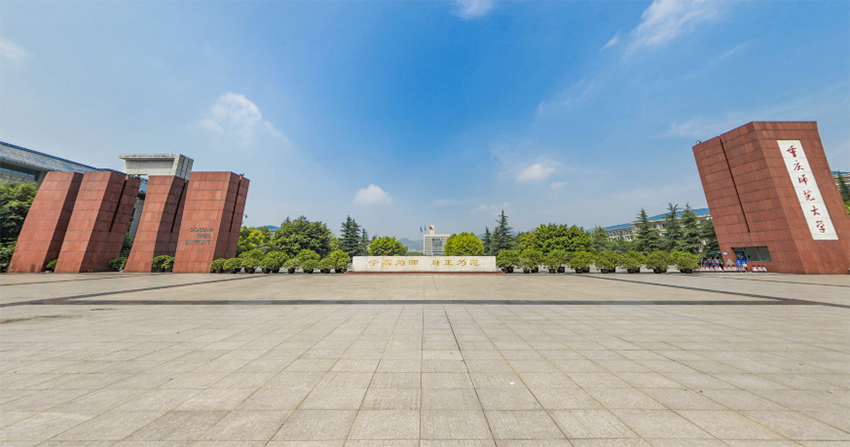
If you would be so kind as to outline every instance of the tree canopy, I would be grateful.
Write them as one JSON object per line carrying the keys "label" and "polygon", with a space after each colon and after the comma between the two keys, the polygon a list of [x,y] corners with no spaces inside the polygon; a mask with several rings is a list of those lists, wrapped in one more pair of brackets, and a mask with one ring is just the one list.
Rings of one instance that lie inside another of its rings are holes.
{"label": "tree canopy", "polygon": [[22,228],[24,222],[37,192],[38,186],[34,183],[4,182],[0,184],[0,243],[5,244],[5,243],[16,242]]}
{"label": "tree canopy", "polygon": [[649,252],[661,249],[661,241],[658,233],[653,223],[649,222],[647,214],[643,208],[642,208],[638,217],[636,240],[636,250],[643,252]]}
{"label": "tree canopy", "polygon": [[473,233],[464,232],[459,234],[452,234],[447,240],[445,248],[445,254],[448,256],[479,256],[484,254],[484,245],[480,239]]}
{"label": "tree canopy", "polygon": [[521,250],[531,248],[546,255],[553,250],[559,249],[570,253],[578,251],[585,251],[591,248],[592,242],[591,235],[581,228],[574,225],[570,226],[563,224],[551,224],[542,224],[532,231],[522,234],[520,246]]}
{"label": "tree canopy", "polygon": [[256,227],[247,227],[243,226],[240,230],[237,246],[237,255],[257,248],[258,246],[269,243],[271,235],[270,230],[266,227],[254,228]]}
{"label": "tree canopy", "polygon": [[678,250],[695,254],[702,250],[703,246],[699,224],[698,216],[694,213],[689,204],[686,204],[681,216],[680,222],[682,230],[682,235],[681,242],[678,246]]}
{"label": "tree canopy", "polygon": [[341,250],[350,256],[364,255],[361,242],[361,228],[351,216],[347,216],[346,221],[342,223],[341,235],[339,239],[339,249]]}
{"label": "tree canopy", "polygon": [[302,250],[307,249],[313,250],[323,257],[326,257],[331,251],[332,233],[322,221],[310,222],[306,217],[301,216],[294,220],[287,217],[279,229],[272,238],[271,244],[276,250],[285,252],[288,256],[293,257]]}
{"label": "tree canopy", "polygon": [[664,219],[665,236],[662,244],[665,250],[670,251],[675,251],[680,250],[683,243],[683,234],[678,215],[680,210],[677,204],[668,203],[668,212]]}
{"label": "tree canopy", "polygon": [[508,224],[504,210],[502,210],[497,221],[497,225],[494,229],[491,235],[490,246],[491,248],[490,255],[496,255],[503,250],[507,249],[511,249],[515,247],[515,240],[510,232],[512,229]]}
{"label": "tree canopy", "polygon": [[369,246],[369,255],[374,256],[402,256],[406,255],[407,251],[406,247],[394,237],[385,236],[373,239]]}

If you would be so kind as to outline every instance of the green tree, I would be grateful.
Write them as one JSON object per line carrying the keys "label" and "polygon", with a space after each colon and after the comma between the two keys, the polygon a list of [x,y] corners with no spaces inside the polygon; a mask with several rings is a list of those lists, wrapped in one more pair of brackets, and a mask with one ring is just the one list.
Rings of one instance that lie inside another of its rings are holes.
{"label": "green tree", "polygon": [[237,255],[257,248],[261,245],[269,242],[270,231],[265,227],[258,228],[250,227],[243,227],[240,230],[239,239],[237,245]]}
{"label": "green tree", "polygon": [[487,255],[492,255],[491,246],[491,234],[489,228],[485,226],[485,233],[484,238],[482,241],[484,248],[484,254]]}
{"label": "green tree", "polygon": [[339,248],[350,256],[354,256],[358,255],[360,251],[361,237],[360,235],[361,231],[360,227],[356,222],[356,221],[349,216],[347,216],[346,221],[342,223],[341,235],[339,239]]}
{"label": "green tree", "polygon": [[612,242],[612,246],[611,250],[619,254],[624,254],[630,251],[634,251],[636,244],[634,241],[621,239],[617,239]]}
{"label": "green tree", "polygon": [[532,231],[524,233],[520,236],[520,249],[523,250],[531,248],[544,254],[547,254],[553,250],[559,249],[570,253],[578,251],[586,251],[592,246],[592,240],[591,235],[581,228],[574,225],[569,227],[565,224],[553,224],[542,224]]}
{"label": "green tree", "polygon": [[12,243],[16,242],[33,201],[39,187],[34,183],[4,182],[0,184],[0,244]]}
{"label": "green tree", "polygon": [[609,237],[608,232],[601,227],[597,225],[594,229],[590,234],[591,238],[591,246],[594,252],[599,253],[605,250],[609,250],[613,245]]}
{"label": "green tree", "polygon": [[716,233],[711,219],[705,219],[700,225],[700,231],[701,237],[704,242],[706,251],[711,252],[720,250],[719,244],[718,242]]}
{"label": "green tree", "polygon": [[369,247],[371,241],[365,228],[362,228],[362,235],[360,241],[359,249],[358,254],[360,256],[364,256],[368,255],[368,251]]}
{"label": "green tree", "polygon": [[682,230],[682,241],[679,246],[679,250],[695,254],[701,251],[703,246],[698,218],[688,203],[686,205],[682,213],[680,221]]}
{"label": "green tree", "polygon": [[850,204],[850,187],[844,177],[848,173],[839,172],[837,181],[837,185],[843,201],[847,204]]}
{"label": "green tree", "polygon": [[668,203],[668,214],[665,216],[664,221],[665,235],[662,244],[667,251],[675,251],[680,250],[683,243],[683,232],[678,217],[680,210],[677,204]]}
{"label": "green tree", "polygon": [[491,235],[491,255],[496,255],[503,250],[508,249],[513,249],[516,245],[515,240],[510,233],[512,228],[508,225],[507,218],[503,209],[497,221],[498,225],[494,229]]}
{"label": "green tree", "polygon": [[649,252],[661,249],[661,243],[660,238],[654,224],[649,222],[647,214],[643,208],[642,208],[638,218],[636,241],[636,250],[643,252]]}
{"label": "green tree", "polygon": [[310,222],[306,217],[301,216],[294,220],[290,220],[288,216],[272,239],[271,243],[276,250],[285,252],[288,256],[294,256],[302,250],[307,249],[313,250],[323,257],[325,257],[331,252],[332,233],[322,221]]}
{"label": "green tree", "polygon": [[403,244],[394,237],[386,236],[376,238],[370,243],[369,250],[369,255],[374,256],[402,256],[406,255],[407,251]]}
{"label": "green tree", "polygon": [[464,232],[459,234],[452,234],[447,240],[445,248],[445,254],[448,256],[479,256],[484,254],[484,245],[480,239],[473,233]]}

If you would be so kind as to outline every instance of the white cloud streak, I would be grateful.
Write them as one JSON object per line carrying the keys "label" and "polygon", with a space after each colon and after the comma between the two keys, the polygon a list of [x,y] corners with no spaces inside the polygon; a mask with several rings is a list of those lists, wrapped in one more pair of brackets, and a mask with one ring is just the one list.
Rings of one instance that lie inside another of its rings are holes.
{"label": "white cloud streak", "polygon": [[494,0],[456,0],[454,14],[466,20],[472,20],[486,15],[492,8],[494,4]]}
{"label": "white cloud streak", "polygon": [[366,204],[383,204],[391,202],[391,197],[382,189],[378,186],[371,183],[368,187],[358,190],[355,196],[355,203]]}
{"label": "white cloud streak", "polygon": [[690,1],[678,0],[656,0],[643,12],[641,22],[631,33],[633,40],[629,46],[627,53],[633,52],[643,47],[652,47],[661,45],[694,30],[699,24],[717,18],[721,12],[722,2],[706,0],[694,0]]}
{"label": "white cloud streak", "polygon": [[600,51],[615,46],[619,41],[619,39],[620,31],[617,31],[613,37],[600,49]]}
{"label": "white cloud streak", "polygon": [[243,95],[234,93],[228,93],[218,98],[211,108],[209,117],[198,121],[199,126],[210,131],[231,136],[236,139],[239,146],[243,148],[251,145],[258,130],[272,137],[285,139],[281,132],[275,128],[273,124],[262,119],[262,114],[257,106]]}
{"label": "white cloud streak", "polygon": [[564,181],[558,181],[550,184],[550,188],[553,189],[559,189],[568,184]]}
{"label": "white cloud streak", "polygon": [[544,180],[556,171],[556,170],[553,166],[545,165],[541,163],[536,163],[521,170],[515,179],[520,182],[531,182]]}
{"label": "white cloud streak", "polygon": [[23,47],[13,42],[6,39],[0,39],[0,59],[16,65],[25,63],[32,55]]}

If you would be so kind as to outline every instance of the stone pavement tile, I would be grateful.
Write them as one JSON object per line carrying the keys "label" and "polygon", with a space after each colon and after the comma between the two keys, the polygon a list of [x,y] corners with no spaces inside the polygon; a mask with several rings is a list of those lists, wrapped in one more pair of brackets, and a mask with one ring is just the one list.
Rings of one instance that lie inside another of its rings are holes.
{"label": "stone pavement tile", "polygon": [[466,373],[467,371],[466,364],[461,360],[437,359],[423,359],[422,364],[422,373]]}
{"label": "stone pavement tile", "polygon": [[156,374],[141,373],[111,384],[105,387],[107,389],[149,389],[156,388],[162,385],[172,379],[175,375],[166,373]]}
{"label": "stone pavement tile", "polygon": [[283,370],[288,371],[318,371],[325,372],[329,371],[337,361],[333,359],[296,359]]}
{"label": "stone pavement tile", "polygon": [[465,363],[468,371],[473,373],[478,372],[513,372],[513,369],[509,363],[504,360],[498,359],[500,360],[466,360]]}
{"label": "stone pavement tile", "polygon": [[658,373],[654,372],[649,372],[647,373],[618,373],[617,375],[620,379],[637,388],[680,388],[681,385]]}
{"label": "stone pavement tile", "polygon": [[524,387],[518,376],[512,373],[497,372],[491,373],[482,372],[478,373],[470,373],[475,388],[489,388],[506,389]]}
{"label": "stone pavement tile", "polygon": [[420,410],[420,389],[369,389],[366,394],[361,405],[361,409],[368,410]]}
{"label": "stone pavement tile", "polygon": [[311,390],[310,388],[262,388],[257,390],[241,403],[236,409],[239,411],[282,411],[293,410],[297,408]]}
{"label": "stone pavement tile", "polygon": [[637,410],[615,409],[611,412],[643,438],[665,438],[688,439],[699,439],[712,438],[712,436],[671,410]]}
{"label": "stone pavement tile", "polygon": [[177,390],[193,389],[202,390],[206,389],[227,376],[227,373],[209,373],[197,374],[189,372],[163,384],[159,387],[160,389]]}
{"label": "stone pavement tile", "polygon": [[362,359],[379,360],[382,356],[383,350],[377,349],[347,349],[341,357],[345,359]]}
{"label": "stone pavement tile", "polygon": [[765,390],[757,389],[752,392],[792,410],[819,410],[841,412],[848,409],[837,403],[822,398],[813,391],[805,390]]}
{"label": "stone pavement tile", "polygon": [[462,352],[463,359],[467,361],[472,359],[473,360],[500,360],[503,358],[509,358],[504,356],[505,353],[514,352],[518,351],[507,351],[503,352],[495,350],[478,350],[474,349],[470,350],[464,349]]}
{"label": "stone pavement tile", "polygon": [[363,372],[328,372],[325,376],[316,386],[322,388],[368,388],[374,375],[373,373]]}
{"label": "stone pavement tile", "polygon": [[7,426],[31,417],[39,413],[36,412],[0,412],[0,428]]}
{"label": "stone pavement tile", "polygon": [[360,408],[361,404],[366,393],[366,389],[350,388],[316,388],[311,391],[298,408],[308,410],[331,409],[351,409],[355,410]]}
{"label": "stone pavement tile", "polygon": [[263,447],[267,446],[266,441],[255,441],[233,440],[228,441],[198,441],[191,443],[190,447]]}
{"label": "stone pavement tile", "polygon": [[504,389],[496,389],[482,388],[477,390],[478,398],[480,400],[481,406],[485,410],[538,410],[542,409],[540,405],[532,394],[526,388]]}
{"label": "stone pavement tile", "polygon": [[157,411],[166,412],[180,405],[201,391],[197,390],[169,390],[153,389],[123,403],[115,408],[115,410],[122,411]]}
{"label": "stone pavement tile", "polygon": [[421,374],[416,372],[394,372],[392,373],[375,373],[374,377],[369,385],[369,388],[394,388],[398,389],[409,388],[421,388]]}
{"label": "stone pavement tile", "polygon": [[343,358],[336,362],[331,369],[331,371],[344,372],[375,372],[380,361],[376,359],[349,359]]}
{"label": "stone pavement tile", "polygon": [[51,391],[43,390],[24,395],[16,399],[0,404],[0,411],[22,411],[26,412],[31,411],[36,412],[45,411],[83,396],[91,392],[86,390],[59,390]]}
{"label": "stone pavement tile", "polygon": [[[36,447],[109,447],[120,444],[116,444],[116,441],[69,441],[49,440],[36,445]],[[177,447],[189,446],[190,442],[186,442],[184,445],[177,444]],[[14,447],[14,443],[9,446]],[[4,444],[5,446],[9,444]]]}
{"label": "stone pavement tile", "polygon": [[746,389],[788,389],[788,387],[755,374],[713,374],[714,377],[718,379],[734,385],[739,388]]}
{"label": "stone pavement tile", "polygon": [[221,380],[212,385],[211,388],[215,389],[240,388],[258,388],[262,386],[270,379],[276,375],[270,372],[266,372],[264,373],[234,373],[230,374]]}
{"label": "stone pavement tile", "polygon": [[420,447],[496,447],[495,441],[491,439],[478,439],[474,440],[470,439],[466,440],[430,440],[422,439],[420,442]]}
{"label": "stone pavement tile", "polygon": [[404,360],[382,359],[379,364],[377,370],[378,373],[400,373],[405,372],[420,373],[422,369],[422,362],[419,360]]}
{"label": "stone pavement tile", "polygon": [[452,389],[473,388],[473,383],[468,373],[432,373],[422,372],[422,385],[423,389],[429,388],[436,389]]}
{"label": "stone pavement tile", "polygon": [[737,389],[737,387],[733,385],[715,378],[707,374],[699,373],[661,373],[671,380],[679,384],[678,388],[682,386],[698,390],[727,389]]}
{"label": "stone pavement tile", "polygon": [[552,439],[563,438],[564,436],[550,417],[547,412],[541,410],[537,411],[484,411],[495,439]]}
{"label": "stone pavement tile", "polygon": [[500,439],[496,440],[497,447],[570,447],[573,445],[566,439],[561,438],[559,439],[536,439],[528,440],[506,439]]}
{"label": "stone pavement tile", "polygon": [[584,359],[553,359],[551,361],[557,368],[566,373],[603,373],[606,371],[594,362]]}
{"label": "stone pavement tile", "polygon": [[631,386],[618,378],[613,374],[605,372],[593,373],[581,373],[567,372],[568,377],[581,387],[586,389],[593,388],[630,388]]}
{"label": "stone pavement tile", "polygon": [[413,439],[379,440],[373,440],[350,439],[345,443],[345,447],[419,447],[419,443],[418,439],[414,440]]}
{"label": "stone pavement tile", "polygon": [[345,440],[316,441],[273,441],[268,442],[264,447],[343,447]]}
{"label": "stone pavement tile", "polygon": [[557,410],[549,412],[554,420],[568,438],[630,438],[637,437],[637,435],[607,410],[585,410]]}
{"label": "stone pavement tile", "polygon": [[[745,416],[789,438],[796,440],[850,441],[850,433],[848,433],[802,415],[796,412],[788,411],[747,411],[741,413]],[[846,417],[848,412],[844,412]]]}
{"label": "stone pavement tile", "polygon": [[297,410],[289,416],[280,429],[274,436],[273,440],[315,441],[326,440],[345,440],[357,413],[355,410]]}
{"label": "stone pavement tile", "polygon": [[79,440],[83,441],[120,440],[126,437],[160,417],[164,413],[157,411],[113,411],[102,414],[58,435],[55,439],[62,440]]}
{"label": "stone pavement tile", "polygon": [[680,410],[678,413],[719,439],[724,440],[728,439],[747,440],[761,440],[782,439],[782,436],[749,419],[733,411]]}
{"label": "stone pavement tile", "polygon": [[423,410],[480,410],[482,406],[474,389],[426,389],[421,391],[422,407]]}
{"label": "stone pavement tile", "polygon": [[642,391],[669,409],[677,410],[681,409],[704,410],[723,410],[727,408],[706,397],[697,391],[679,388],[675,389],[671,388],[649,388]]}
{"label": "stone pavement tile", "polygon": [[190,411],[232,410],[238,406],[254,393],[254,389],[214,389],[210,388],[202,391],[196,394],[177,407],[175,410]]}
{"label": "stone pavement tile", "polygon": [[602,405],[584,390],[578,389],[546,388],[539,388],[537,389],[531,389],[531,391],[544,409],[550,410],[573,409],[601,409]]}
{"label": "stone pavement tile", "polygon": [[275,375],[262,385],[263,387],[270,388],[307,388],[316,386],[325,376],[327,374],[323,372],[288,372],[284,371]]}
{"label": "stone pavement tile", "polygon": [[570,441],[574,447],[652,447],[649,443],[641,439],[570,439]]}
{"label": "stone pavement tile", "polygon": [[419,411],[401,410],[361,410],[357,415],[349,435],[349,439],[419,439],[420,427]]}
{"label": "stone pavement tile", "polygon": [[483,412],[474,410],[428,411],[422,410],[421,415],[421,439],[426,440],[438,439],[449,440],[463,440],[492,439],[489,427]]}
{"label": "stone pavement tile", "polygon": [[163,415],[154,421],[140,429],[128,437],[129,440],[150,441],[189,441],[197,439],[226,415],[227,411],[172,411]]}
{"label": "stone pavement tile", "polygon": [[[801,445],[805,445],[806,441],[797,442],[789,440],[725,440],[724,442],[731,447],[798,447]],[[825,445],[820,447],[839,447],[834,445],[830,446]],[[840,446],[840,447],[844,447],[844,445]]]}
{"label": "stone pavement tile", "polygon": [[518,374],[522,381],[530,388],[579,388],[566,374],[558,372],[552,373],[545,373],[523,372]]}
{"label": "stone pavement tile", "polygon": [[646,441],[654,447],[726,447],[729,445],[719,440],[701,439],[691,439],[687,440],[679,439],[647,439]]}
{"label": "stone pavement tile", "polygon": [[206,440],[253,440],[266,441],[271,439],[291,413],[290,411],[233,411],[228,414],[200,438]]}
{"label": "stone pavement tile", "polygon": [[61,405],[54,407],[51,411],[62,412],[75,412],[102,413],[111,409],[122,403],[142,394],[144,390],[98,390]]}
{"label": "stone pavement tile", "polygon": [[90,419],[94,416],[81,413],[64,413],[44,412],[12,424],[0,430],[0,443],[5,444],[10,441],[40,441],[45,440],[81,424]]}
{"label": "stone pavement tile", "polygon": [[827,411],[808,410],[800,412],[808,417],[845,431],[846,432],[850,433],[850,418],[847,417],[846,413],[838,413]]}
{"label": "stone pavement tile", "polygon": [[732,390],[704,390],[703,395],[732,410],[738,411],[745,410],[754,410],[777,411],[786,410],[786,408],[772,401],[745,390],[737,389]]}
{"label": "stone pavement tile", "polygon": [[644,366],[639,364],[635,361],[622,359],[624,360],[594,360],[597,364],[609,372],[619,375],[621,373],[651,373],[652,371]]}
{"label": "stone pavement tile", "polygon": [[665,407],[655,400],[643,393],[632,388],[613,388],[611,389],[586,389],[587,393],[589,394],[607,408],[612,409],[616,408],[631,409],[664,409]]}

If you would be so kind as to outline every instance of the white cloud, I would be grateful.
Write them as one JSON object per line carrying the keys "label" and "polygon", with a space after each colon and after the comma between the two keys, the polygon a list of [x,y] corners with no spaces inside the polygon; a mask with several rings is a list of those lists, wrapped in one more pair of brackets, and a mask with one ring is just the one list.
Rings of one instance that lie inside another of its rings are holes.
{"label": "white cloud", "polygon": [[550,101],[541,102],[538,107],[538,113],[544,113],[551,109],[557,109],[579,104],[583,101],[595,91],[599,85],[599,81],[595,79],[591,80],[584,78],[570,86],[566,91],[559,94],[557,98]]}
{"label": "white cloud", "polygon": [[32,55],[23,47],[13,42],[6,39],[0,39],[0,59],[7,61],[13,64],[22,64],[28,60]]}
{"label": "white cloud", "polygon": [[641,22],[632,32],[633,40],[629,47],[629,53],[643,47],[649,47],[661,45],[679,36],[693,31],[699,24],[714,19],[720,14],[723,2],[707,0],[656,0],[643,12]]}
{"label": "white cloud", "polygon": [[541,163],[536,163],[521,170],[517,175],[516,180],[522,182],[528,182],[544,180],[557,170],[551,166],[545,165]]}
{"label": "white cloud", "polygon": [[505,202],[500,205],[485,205],[483,204],[477,207],[470,210],[471,213],[484,213],[491,212],[495,215],[501,211],[509,208],[509,203]]}
{"label": "white cloud", "polygon": [[391,201],[391,197],[386,192],[376,185],[370,184],[367,188],[363,188],[357,191],[355,198],[355,203],[370,204],[379,204],[388,203]]}
{"label": "white cloud", "polygon": [[492,9],[495,0],[456,0],[454,13],[458,16],[466,20],[469,20],[484,16],[487,13]]}
{"label": "white cloud", "polygon": [[197,122],[200,127],[214,132],[231,136],[235,138],[241,147],[251,146],[258,128],[272,137],[285,139],[281,132],[271,123],[262,120],[262,114],[257,106],[242,94],[228,93],[218,98],[211,108],[209,117]]}
{"label": "white cloud", "polygon": [[550,188],[553,189],[558,189],[568,184],[564,181],[558,181],[550,184]]}
{"label": "white cloud", "polygon": [[615,45],[619,42],[619,37],[620,33],[619,29],[615,34],[599,51],[604,50]]}

